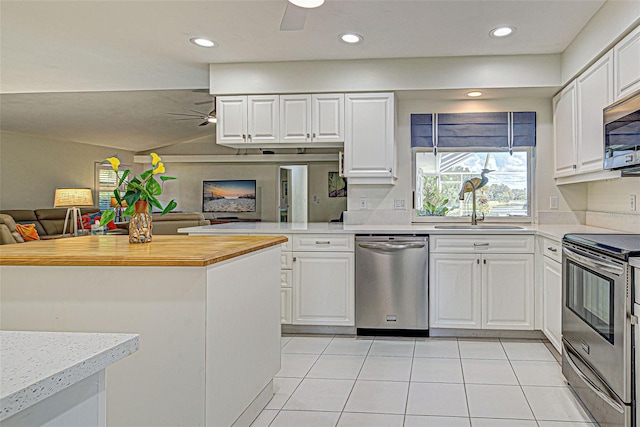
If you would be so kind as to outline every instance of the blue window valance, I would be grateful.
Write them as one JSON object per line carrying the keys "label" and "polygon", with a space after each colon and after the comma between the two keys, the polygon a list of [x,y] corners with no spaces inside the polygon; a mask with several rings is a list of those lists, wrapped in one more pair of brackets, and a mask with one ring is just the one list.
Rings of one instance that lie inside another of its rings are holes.
{"label": "blue window valance", "polygon": [[411,114],[411,147],[418,147],[433,148],[434,152],[439,148],[502,148],[510,150],[514,147],[526,147],[535,146],[536,138],[536,112],[494,112],[490,113],[450,113],[428,114]]}

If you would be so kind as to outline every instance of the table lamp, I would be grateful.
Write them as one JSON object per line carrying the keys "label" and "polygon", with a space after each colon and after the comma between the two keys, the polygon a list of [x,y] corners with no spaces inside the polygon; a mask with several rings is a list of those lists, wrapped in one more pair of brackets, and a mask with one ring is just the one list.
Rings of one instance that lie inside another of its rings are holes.
{"label": "table lamp", "polygon": [[57,188],[55,192],[54,203],[54,207],[68,207],[67,212],[65,216],[65,220],[62,232],[63,236],[65,234],[70,215],[72,212],[73,220],[73,228],[74,236],[78,236],[78,220],[81,216],[79,207],[93,207],[92,190],[89,188]]}

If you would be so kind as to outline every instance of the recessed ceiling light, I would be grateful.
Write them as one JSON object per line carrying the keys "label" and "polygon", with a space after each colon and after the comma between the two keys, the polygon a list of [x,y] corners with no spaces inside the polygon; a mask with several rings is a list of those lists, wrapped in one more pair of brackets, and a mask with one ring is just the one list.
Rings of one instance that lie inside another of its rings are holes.
{"label": "recessed ceiling light", "polygon": [[208,39],[202,38],[192,38],[191,37],[190,42],[199,46],[204,47],[210,48],[211,47],[215,47],[218,45],[213,41]]}
{"label": "recessed ceiling light", "polygon": [[479,97],[483,95],[483,93],[479,91],[471,91],[466,94],[466,95],[470,97]]}
{"label": "recessed ceiling light", "polygon": [[315,8],[321,6],[324,2],[326,0],[287,0],[291,3],[297,6],[304,8]]}
{"label": "recessed ceiling light", "polygon": [[497,27],[490,31],[490,36],[499,38],[511,35],[515,30],[515,27],[503,26],[501,27]]}
{"label": "recessed ceiling light", "polygon": [[362,42],[364,38],[360,35],[355,33],[344,33],[339,36],[339,39],[344,42],[350,44],[357,44]]}

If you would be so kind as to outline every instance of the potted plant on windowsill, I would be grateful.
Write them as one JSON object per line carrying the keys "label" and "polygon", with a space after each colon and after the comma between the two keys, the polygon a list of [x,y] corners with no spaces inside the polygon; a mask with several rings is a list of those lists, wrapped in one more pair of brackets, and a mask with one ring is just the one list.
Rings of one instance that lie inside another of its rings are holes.
{"label": "potted plant on windowsill", "polygon": [[[162,183],[169,180],[177,179],[171,176],[159,175],[165,173],[165,167],[157,153],[151,153],[152,167],[141,173],[139,177],[132,174],[130,169],[124,170],[121,176],[119,170],[120,160],[116,157],[111,157],[106,159],[111,165],[116,174],[117,186],[113,193],[118,206],[128,206],[122,215],[130,216],[129,231],[129,243],[149,243],[152,239],[152,228],[150,207],[153,206],[160,210],[162,215],[170,212],[177,207],[177,202],[173,199],[163,207],[157,196],[162,195],[163,187],[156,177],[157,175]],[[116,214],[115,209],[108,209],[102,214],[100,225],[103,226],[115,218]]]}

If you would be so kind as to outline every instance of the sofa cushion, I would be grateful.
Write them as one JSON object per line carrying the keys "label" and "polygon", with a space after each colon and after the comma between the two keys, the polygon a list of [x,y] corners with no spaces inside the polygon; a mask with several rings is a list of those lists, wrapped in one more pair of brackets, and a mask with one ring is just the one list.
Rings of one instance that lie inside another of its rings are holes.
{"label": "sofa cushion", "polygon": [[8,229],[16,243],[24,243],[24,240],[21,235],[17,232],[16,228],[16,224],[14,220],[10,215],[4,214],[0,214],[0,224],[4,224]]}
{"label": "sofa cushion", "polygon": [[6,224],[2,223],[0,223],[0,243],[1,245],[10,244],[16,244],[17,242],[12,235],[12,234]]}
{"label": "sofa cushion", "polygon": [[25,242],[27,241],[40,240],[39,236],[36,229],[35,224],[16,224],[16,228],[17,232],[21,235]]}
{"label": "sofa cushion", "polygon": [[15,223],[20,224],[35,224],[37,230],[39,235],[46,235],[47,233],[40,222],[38,220],[34,211],[32,210],[1,210],[0,214],[4,214],[9,215],[14,219]]}

